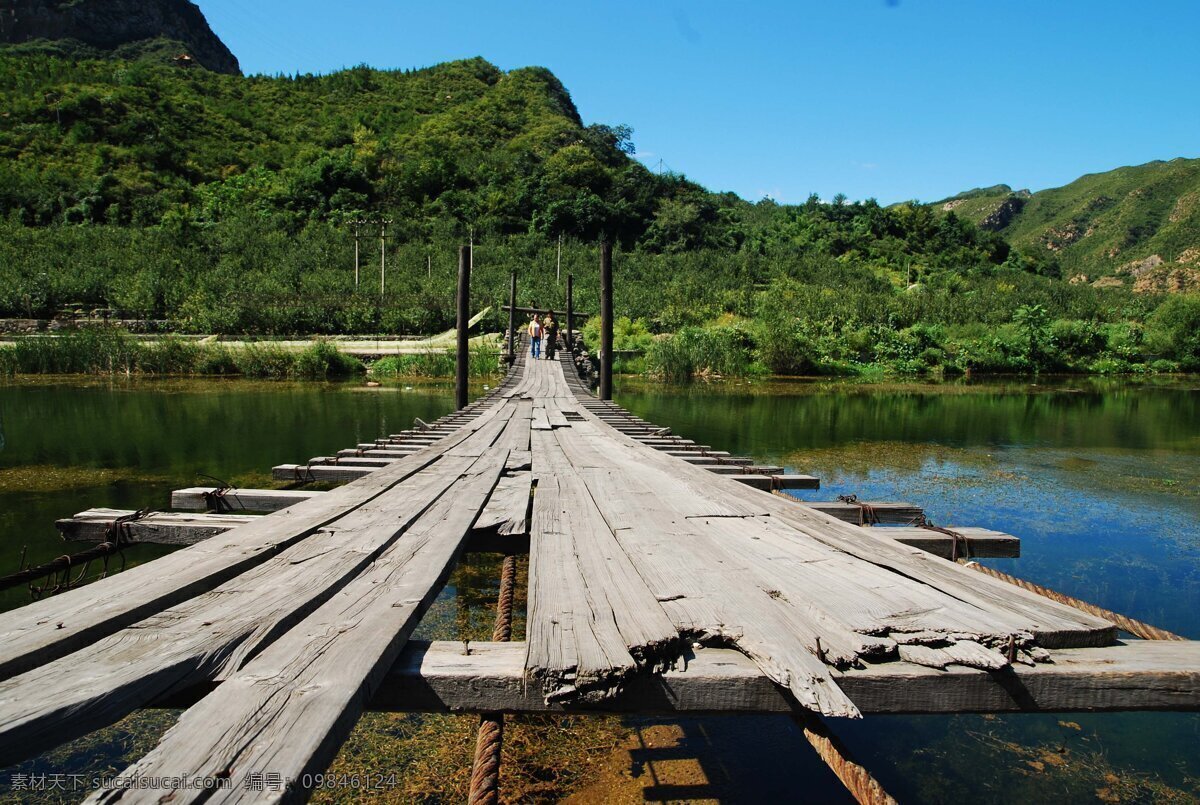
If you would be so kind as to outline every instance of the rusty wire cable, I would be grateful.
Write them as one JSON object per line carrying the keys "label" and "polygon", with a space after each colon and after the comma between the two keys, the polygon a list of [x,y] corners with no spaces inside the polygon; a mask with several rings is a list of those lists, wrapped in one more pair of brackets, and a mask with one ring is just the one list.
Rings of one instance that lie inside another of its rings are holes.
{"label": "rusty wire cable", "polygon": [[1187,639],[1176,634],[1129,617],[1002,572],[976,563],[959,560],[961,564],[972,569],[1060,603],[1080,610],[1113,623],[1122,630],[1146,640],[1164,640],[1183,641]]}
{"label": "rusty wire cable", "polygon": [[[39,588],[31,585],[30,592],[36,598],[68,589],[82,582],[92,560],[102,558],[106,560],[110,555],[119,553],[123,556],[123,549],[134,542],[128,525],[150,515],[153,510],[146,508],[129,514],[116,517],[105,526],[105,541],[78,553],[61,555],[52,561],[24,568],[24,552],[21,561],[22,567],[18,572],[0,577],[0,591],[48,576],[54,577],[54,583]],[[74,568],[81,563],[83,565],[76,578],[72,579],[71,575]]]}
{"label": "rusty wire cable", "polygon": [[878,525],[880,521],[877,509],[872,504],[865,502],[859,500],[856,494],[850,494],[846,495],[838,495],[837,500],[858,507],[860,515],[859,526],[871,526]]}
{"label": "rusty wire cable", "polygon": [[[499,800],[499,782],[504,725],[503,713],[483,713],[477,733],[468,800],[471,805],[495,805]],[[492,638],[493,642],[507,642],[511,639],[513,602],[515,595],[516,567],[516,555],[505,555],[502,567],[495,622]]]}
{"label": "rusty wire cable", "polygon": [[897,805],[897,801],[889,795],[867,769],[853,759],[848,750],[828,728],[820,718],[807,710],[795,709],[791,716],[817,754],[833,772],[860,805]]}

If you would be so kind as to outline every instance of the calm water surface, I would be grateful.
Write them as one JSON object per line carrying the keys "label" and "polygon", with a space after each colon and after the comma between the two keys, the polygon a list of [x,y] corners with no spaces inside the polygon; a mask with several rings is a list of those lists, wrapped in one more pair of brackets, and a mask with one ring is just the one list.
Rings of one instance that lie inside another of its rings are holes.
{"label": "calm water surface", "polygon": [[[938,524],[984,526],[1019,535],[1023,557],[985,563],[1193,638],[1200,638],[1200,383],[1194,379],[1145,385],[1085,380],[937,386],[802,382],[674,388],[628,379],[620,387],[618,401],[642,417],[704,443],[820,476],[823,489],[800,496],[820,500],[854,492],[863,500],[918,502]],[[902,801],[1194,801],[1200,793],[1200,715],[1140,713],[1136,714],[921,717],[875,717],[837,724],[838,732],[892,794]],[[715,795],[847,801],[793,727],[784,719],[757,717],[687,721],[689,741],[695,745]]]}
{"label": "calm water surface", "polygon": [[[802,383],[671,387],[620,378],[617,401],[644,417],[696,440],[822,477],[823,489],[803,495],[818,500],[852,492],[867,500],[905,500],[921,504],[938,524],[978,525],[1015,533],[1023,539],[1023,558],[988,563],[1197,639],[1200,633],[1200,382],[1181,381],[1156,384],[1061,382],[933,386]],[[452,407],[452,387],[438,386],[255,383],[246,381],[49,381],[0,385],[0,574],[15,569],[23,548],[31,561],[44,561],[64,552],[52,521],[88,507],[165,507],[171,488],[211,484],[210,475],[246,487],[265,484],[272,464],[305,460],[443,414]],[[1200,717],[1189,714],[874,717],[836,726],[851,748],[901,801],[1124,801],[1193,800],[1200,791]],[[649,775],[686,755],[704,772],[681,787],[665,776],[648,790],[648,797],[844,802],[848,798],[787,719],[772,717],[684,719],[682,745],[657,758],[651,749],[643,759]],[[458,571],[422,626],[421,636],[441,639],[489,632],[496,568],[489,560],[474,559]],[[56,770],[120,768],[153,737],[116,730],[22,767]],[[0,592],[0,609],[28,601],[27,590]],[[131,563],[156,555],[143,545],[130,553]]]}

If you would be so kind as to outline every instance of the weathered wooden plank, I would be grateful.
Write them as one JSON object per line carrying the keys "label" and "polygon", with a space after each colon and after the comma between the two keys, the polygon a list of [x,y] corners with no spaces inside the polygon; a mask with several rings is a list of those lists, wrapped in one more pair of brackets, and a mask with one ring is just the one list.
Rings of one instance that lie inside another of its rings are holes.
{"label": "weathered wooden plank", "polygon": [[403,458],[416,452],[420,448],[398,449],[382,448],[370,446],[366,448],[343,449],[338,451],[338,459],[361,457],[378,458]]}
{"label": "weathered wooden plank", "polygon": [[[813,476],[796,474],[779,474],[782,468],[766,466],[746,466],[731,464],[724,464],[715,466],[707,465],[703,468],[718,475],[724,475],[753,488],[769,491],[773,489],[820,489],[819,479]],[[691,464],[700,464],[701,462],[684,459]]]}
{"label": "weathered wooden plank", "polygon": [[[755,502],[770,510],[773,517],[804,535],[870,563],[891,569],[903,576],[935,590],[940,590],[989,614],[998,625],[1024,622],[1040,646],[1061,648],[1111,644],[1116,637],[1116,628],[1107,622],[1024,591],[1019,596],[1012,594],[1013,586],[994,580],[989,585],[980,585],[962,568],[895,541],[887,541],[867,546],[843,525],[805,505],[796,505],[773,495],[765,495],[737,484],[728,484],[724,491],[729,498]],[[658,465],[666,460],[653,451],[630,442],[629,449],[638,451],[644,465]],[[683,477],[705,474],[703,470],[675,461],[676,474]],[[719,476],[710,476],[716,486],[724,483]]]}
{"label": "weathered wooden plank", "polygon": [[510,450],[507,469],[511,472],[527,471],[531,469],[532,465],[532,454],[530,450]]}
{"label": "weathered wooden plank", "polygon": [[772,481],[770,476],[756,473],[746,473],[743,468],[713,467],[702,468],[709,471],[718,470],[732,470],[717,473],[730,480],[758,489],[769,491],[772,487]]}
{"label": "weathered wooden plank", "polygon": [[584,699],[607,696],[639,668],[652,668],[678,653],[682,638],[599,512],[586,484],[563,452],[558,440],[574,430],[570,427],[549,433],[535,431],[531,437],[538,482],[531,525],[526,669],[548,699]]}
{"label": "weathered wooden plank", "polygon": [[[445,457],[325,527],[318,535],[292,546],[258,566],[204,594],[178,604],[47,665],[0,682],[0,759],[16,760],[115,721],[159,696],[236,671],[244,662],[322,604],[370,564],[452,486],[475,460],[469,457]],[[80,680],[80,667],[87,668],[87,676]]]}
{"label": "weathered wooden plank", "polygon": [[[85,586],[0,615],[0,678],[19,673],[92,643],[132,623],[213,588],[258,565],[385,492],[437,461],[442,451],[465,440],[486,426],[490,416],[484,415],[439,446],[422,451],[356,483],[297,502],[283,510],[177,552]],[[240,501],[241,490],[230,495]]]}
{"label": "weathered wooden plank", "polygon": [[[806,539],[814,539],[871,565],[880,565],[896,571],[892,579],[917,600],[927,599],[951,606],[956,615],[947,622],[971,623],[990,641],[1003,640],[1005,632],[1023,635],[1022,642],[1031,634],[1044,646],[1064,647],[1106,644],[1116,637],[1112,627],[1104,621],[1061,607],[1046,606],[1027,597],[1015,602],[995,588],[979,590],[961,572],[955,573],[949,562],[943,569],[929,563],[940,561],[916,549],[907,548],[892,541],[881,547],[878,555],[845,534],[845,527],[815,512],[745,488],[681,462],[674,462],[631,440],[622,440],[624,450],[634,452],[638,466],[660,469],[682,480],[703,474],[712,479],[707,495],[712,495],[719,489],[724,499],[760,502],[772,511],[772,519],[790,531],[789,542]],[[672,506],[680,496],[663,494],[659,499]],[[600,495],[606,502],[612,494]],[[949,594],[942,591],[943,585],[949,588]]]}
{"label": "weathered wooden plank", "polygon": [[547,409],[547,410],[547,419],[552,428],[562,428],[569,427],[570,424],[559,408]]}
{"label": "weathered wooden plank", "polygon": [[[125,535],[137,543],[172,545],[190,545],[252,521],[256,515],[228,513],[204,514],[169,512],[154,512],[138,520],[124,523],[121,528]],[[110,539],[110,526],[115,519],[135,515],[133,511],[102,508],[93,508],[56,522],[56,526],[65,540],[77,541],[100,542]]]}
{"label": "weathered wooden plank", "polygon": [[[858,713],[832,680],[829,670],[813,651],[817,637],[813,624],[802,622],[800,614],[736,566],[733,554],[700,528],[708,517],[716,522],[739,521],[737,509],[724,509],[731,516],[719,514],[711,498],[678,482],[672,475],[651,471],[641,464],[607,464],[620,449],[601,432],[581,425],[560,436],[574,464],[578,466],[598,507],[627,555],[638,557],[637,569],[680,633],[691,639],[729,641],[748,654],[773,678],[790,687],[800,704],[830,715],[852,716]],[[535,614],[529,614],[530,635],[535,626]],[[681,500],[686,512],[678,511]]]}
{"label": "weathered wooden plank", "polygon": [[276,480],[283,480],[297,482],[342,482],[356,480],[377,471],[372,467],[363,467],[297,464],[281,464],[272,468],[272,477]]}
{"label": "weathered wooden plank", "polygon": [[783,468],[775,466],[751,465],[729,464],[722,464],[715,466],[707,466],[705,469],[716,474],[731,475],[738,476],[748,474],[757,474],[769,477],[783,472]]}
{"label": "weathered wooden plank", "polygon": [[[223,533],[251,521],[256,515],[233,513],[216,514],[206,513],[156,512],[126,526],[135,544],[190,545]],[[487,509],[480,517],[467,542],[467,552],[485,552],[528,553],[528,523],[525,509],[517,516],[517,506],[512,504],[507,517],[501,515],[505,506],[491,500]],[[120,510],[97,508],[80,513],[73,518],[59,520],[57,524],[66,541],[101,542],[108,539],[108,527],[114,517],[134,514],[133,510]],[[520,473],[526,483],[524,499],[529,500],[530,473]],[[508,482],[520,482],[522,478],[513,476]]]}
{"label": "weathered wooden plank", "polygon": [[525,471],[502,477],[493,492],[475,525],[475,529],[481,531],[493,528],[499,535],[528,534],[528,521],[533,477],[531,472]]}
{"label": "weathered wooden plank", "polygon": [[309,460],[308,465],[317,465],[378,468],[391,464],[396,459],[385,457],[349,456],[344,457],[340,456],[318,456]]}
{"label": "weathered wooden plank", "polygon": [[[326,769],[447,576],[467,534],[500,476],[507,458],[507,449],[485,454],[473,463],[436,503],[385,549],[362,574],[188,711],[151,752],[124,772],[131,779],[186,775],[198,778],[230,777],[233,787],[220,795],[225,802],[258,801],[264,794],[245,784],[251,774],[278,775],[289,784],[279,799],[302,799],[305,779]],[[181,789],[173,793],[173,801],[202,801],[210,792]],[[120,791],[95,795],[93,801],[104,802],[122,798]],[[374,523],[382,539],[392,540],[390,524]]]}
{"label": "weathered wooden plank", "polygon": [[[967,541],[966,547],[960,544],[957,555],[962,557],[993,558],[1015,558],[1020,556],[1020,538],[1011,535],[985,528],[955,526],[950,529],[962,535]],[[874,539],[891,539],[949,560],[954,552],[954,539],[949,535],[917,527],[863,527],[863,537]]]}
{"label": "weathered wooden plank", "polygon": [[791,489],[803,489],[814,490],[820,488],[820,479],[814,476],[803,474],[776,474],[772,476],[773,487],[771,488],[784,490]]}
{"label": "weathered wooden plank", "polygon": [[[917,714],[1168,710],[1200,711],[1200,642],[1132,641],[1114,646],[1054,651],[1054,663],[1014,667],[998,673],[951,665],[945,672],[900,662],[873,664],[838,676],[839,684],[865,714]],[[772,682],[751,660],[733,649],[706,648],[686,651],[677,667],[660,675],[644,674],[628,679],[619,693],[598,703],[548,702],[525,684],[521,643],[471,643],[467,655],[459,642],[423,643],[413,641],[406,647],[371,702],[369,709],[406,712],[570,712],[584,710],[646,715],[684,713],[791,713],[794,706],[786,690]]]}
{"label": "weathered wooden plank", "polygon": [[[324,492],[311,490],[233,489],[221,496],[221,506],[233,511],[266,512],[276,512],[302,502],[309,501],[321,496]],[[190,510],[204,510],[208,508],[210,497],[219,490],[215,487],[193,487],[172,491],[170,504],[173,509]]]}
{"label": "weathered wooden plank", "polygon": [[[908,525],[920,519],[924,513],[921,507],[910,503],[900,502],[874,502],[867,502],[879,524],[890,525]],[[828,515],[846,523],[859,526],[864,525],[865,513],[860,505],[836,501],[801,501],[793,499],[797,503],[809,509]]]}

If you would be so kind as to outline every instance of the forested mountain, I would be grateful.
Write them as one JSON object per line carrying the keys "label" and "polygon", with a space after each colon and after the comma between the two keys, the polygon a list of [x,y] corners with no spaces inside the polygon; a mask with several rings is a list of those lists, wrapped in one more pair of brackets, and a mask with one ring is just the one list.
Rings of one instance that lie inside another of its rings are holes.
{"label": "forested mountain", "polygon": [[[868,203],[750,204],[730,194],[714,194],[678,175],[656,175],[631,157],[630,131],[623,126],[584,125],[562,83],[542,67],[503,71],[478,58],[412,71],[383,71],[360,67],[323,76],[245,77],[138,62],[78,61],[27,55],[0,57],[0,88],[8,111],[0,120],[0,213],[14,230],[6,246],[24,251],[6,262],[9,271],[24,264],[22,275],[0,292],[0,311],[45,313],[65,302],[103,303],[171,317],[207,278],[172,287],[160,270],[137,286],[154,288],[135,303],[115,276],[134,270],[106,244],[171,241],[147,251],[173,257],[182,271],[199,249],[216,268],[226,258],[244,268],[240,285],[267,269],[230,251],[252,233],[271,233],[256,249],[292,248],[310,238],[305,254],[278,255],[271,266],[346,266],[351,220],[387,217],[395,248],[422,251],[447,248],[473,231],[478,242],[536,251],[563,237],[584,244],[606,235],[627,249],[655,256],[714,250],[751,262],[772,254],[826,258],[872,266],[884,283],[915,281],[942,270],[968,271],[1006,263],[1037,270],[1038,264],[1015,259],[1003,239],[964,222],[942,220],[918,204],[889,209]],[[669,278],[670,283],[744,292],[774,271],[756,268],[753,277]],[[31,271],[39,260],[54,261],[73,251],[74,271]],[[282,285],[301,294],[312,273],[297,267]],[[32,246],[48,238],[48,252]]]}
{"label": "forested mountain", "polygon": [[[1118,366],[1147,360],[1139,328],[1161,297],[1060,281],[1064,254],[1018,237],[1018,223],[976,225],[969,207],[1009,194],[994,187],[938,206],[810,199],[805,204],[750,203],[731,194],[713,193],[679,175],[654,173],[633,158],[632,131],[621,125],[585,124],[562,83],[543,67],[503,71],[479,57],[406,72],[357,67],[326,75],[240,76],[149,60],[69,59],[43,53],[0,54],[0,316],[51,317],[67,306],[105,307],[133,316],[163,318],[182,331],[228,333],[431,332],[453,323],[453,277],[458,243],[475,241],[475,307],[503,302],[509,271],[518,272],[522,301],[562,307],[560,272],[576,274],[578,306],[595,310],[596,241],[605,236],[618,244],[617,308],[655,334],[715,325],[729,342],[752,346],[762,364],[777,371],[817,371],[884,361],[916,370],[932,367],[1022,370],[1052,365],[1048,327],[1055,320],[1084,323],[1089,361],[1120,352]],[[379,262],[379,224],[359,225],[362,281],[354,280],[355,220],[387,220],[386,279]]]}
{"label": "forested mountain", "polygon": [[240,74],[238,61],[221,40],[212,32],[200,10],[190,0],[8,0],[0,11],[0,47],[19,54],[44,53],[74,58],[111,56],[123,59],[147,59],[165,63],[177,60],[183,64],[197,64],[218,72]]}
{"label": "forested mountain", "polygon": [[971,191],[933,204],[939,210],[952,212],[1000,234],[1020,248],[1045,259],[1058,261],[1065,276],[1076,282],[1092,282],[1112,286],[1127,285],[1140,292],[1200,290],[1200,159],[1178,158],[1084,176],[1066,186],[1032,193],[1012,190],[1006,185]]}

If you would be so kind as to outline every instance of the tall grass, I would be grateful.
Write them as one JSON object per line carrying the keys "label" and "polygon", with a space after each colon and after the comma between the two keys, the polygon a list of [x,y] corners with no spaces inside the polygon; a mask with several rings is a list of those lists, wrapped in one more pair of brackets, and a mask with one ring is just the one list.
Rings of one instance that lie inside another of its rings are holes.
{"label": "tall grass", "polygon": [[753,359],[753,345],[749,333],[740,326],[718,326],[709,328],[685,327],[675,334],[654,340],[647,351],[645,362],[649,371],[671,381],[682,381],[697,375],[714,375],[738,377],[761,373],[762,369]]}
{"label": "tall grass", "polygon": [[19,339],[11,346],[0,347],[0,374],[138,374],[161,375],[242,375],[248,377],[275,379],[296,378],[319,379],[350,376],[365,370],[363,364],[351,356],[341,353],[331,343],[319,341],[302,350],[296,351],[268,343],[233,349],[219,343],[204,343],[171,337],[145,343],[123,331],[111,328],[88,328],[52,336],[30,336]]}
{"label": "tall grass", "polygon": [[[453,377],[456,373],[456,360],[455,351],[445,350],[386,356],[371,364],[370,370],[373,375],[383,377],[401,376],[414,377]],[[486,347],[476,346],[470,350],[468,361],[468,375],[472,377],[487,377],[499,373],[498,354],[495,350]]]}

